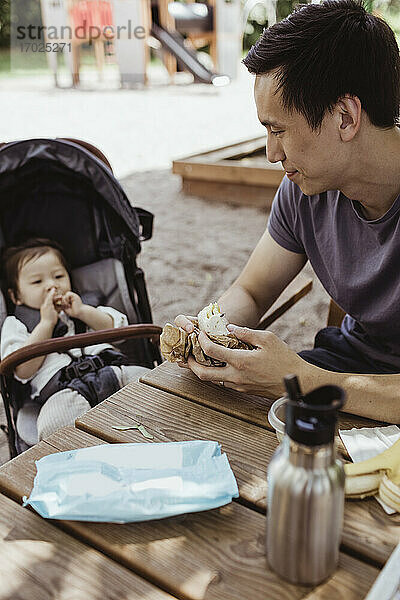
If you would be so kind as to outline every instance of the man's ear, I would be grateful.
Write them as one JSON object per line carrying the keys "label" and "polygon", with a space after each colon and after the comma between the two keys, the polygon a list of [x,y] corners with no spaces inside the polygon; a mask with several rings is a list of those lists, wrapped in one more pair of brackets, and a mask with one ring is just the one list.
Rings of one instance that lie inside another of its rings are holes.
{"label": "man's ear", "polygon": [[339,133],[343,142],[351,141],[359,131],[361,124],[362,108],[360,99],[356,96],[346,95],[338,100],[336,106],[339,128]]}
{"label": "man's ear", "polygon": [[19,305],[23,304],[21,302],[17,297],[12,289],[8,289],[8,293],[12,301],[15,305]]}

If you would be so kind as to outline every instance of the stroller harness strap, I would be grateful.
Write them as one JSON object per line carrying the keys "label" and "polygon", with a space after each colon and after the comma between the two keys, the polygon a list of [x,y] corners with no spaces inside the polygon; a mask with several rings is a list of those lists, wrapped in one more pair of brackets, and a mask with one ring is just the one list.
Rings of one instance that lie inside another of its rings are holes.
{"label": "stroller harness strap", "polygon": [[[16,305],[14,312],[15,317],[25,325],[29,333],[31,333],[35,327],[40,323],[40,310],[31,308],[24,305]],[[67,333],[68,329],[67,325],[59,318],[53,330],[52,338],[62,337]],[[85,324],[78,319],[72,318],[76,334],[85,332],[86,328]]]}
{"label": "stroller harness strap", "polygon": [[[107,348],[97,355],[84,355],[77,357],[67,352],[71,359],[71,363],[59,370],[47,383],[42,389],[36,400],[42,405],[54,394],[66,388],[76,391],[84,397],[89,403],[93,407],[120,389],[119,382],[111,366],[119,366],[128,362],[125,355],[111,348]],[[20,304],[15,309],[15,316],[24,323],[30,333],[40,321],[40,311]],[[63,337],[67,332],[67,326],[59,319],[53,331],[53,337]],[[72,319],[74,323],[75,333],[81,333],[86,330],[86,325],[77,319]]]}
{"label": "stroller harness strap", "polygon": [[120,389],[120,385],[114,371],[110,366],[120,366],[126,362],[126,357],[121,353],[110,348],[103,351],[98,355],[84,355],[80,357],[74,357],[71,363],[58,371],[48,382],[42,389],[37,400],[42,405],[53,395],[58,392],[67,388],[76,391],[86,399],[92,408],[108,397]]}

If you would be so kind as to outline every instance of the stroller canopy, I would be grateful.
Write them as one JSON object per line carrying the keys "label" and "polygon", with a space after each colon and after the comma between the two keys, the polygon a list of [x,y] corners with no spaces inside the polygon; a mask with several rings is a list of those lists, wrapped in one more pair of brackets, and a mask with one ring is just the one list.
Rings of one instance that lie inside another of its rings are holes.
{"label": "stroller canopy", "polygon": [[62,245],[72,269],[109,257],[120,258],[128,243],[131,255],[136,256],[140,251],[140,223],[138,212],[130,204],[121,186],[108,167],[98,157],[75,142],[61,139],[33,139],[8,143],[0,148],[0,210],[1,246],[13,245],[29,237],[44,237],[56,240]]}

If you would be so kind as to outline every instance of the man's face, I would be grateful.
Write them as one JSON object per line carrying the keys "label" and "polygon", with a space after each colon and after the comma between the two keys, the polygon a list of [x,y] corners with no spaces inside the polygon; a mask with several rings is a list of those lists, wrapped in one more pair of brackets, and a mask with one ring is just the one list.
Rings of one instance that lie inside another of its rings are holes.
{"label": "man's face", "polygon": [[329,113],[325,116],[320,130],[315,131],[311,129],[303,115],[295,111],[288,113],[282,105],[280,92],[276,93],[276,81],[271,74],[256,76],[255,89],[255,98],[259,120],[267,128],[267,157],[270,162],[281,162],[289,179],[296,183],[306,195],[318,194],[329,189],[339,189],[346,164],[338,128],[338,122],[337,115]]}

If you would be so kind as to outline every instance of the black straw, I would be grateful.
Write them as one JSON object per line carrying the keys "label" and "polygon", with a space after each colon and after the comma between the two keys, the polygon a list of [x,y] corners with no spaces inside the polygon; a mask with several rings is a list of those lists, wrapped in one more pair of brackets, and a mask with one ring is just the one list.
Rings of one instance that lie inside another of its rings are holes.
{"label": "black straw", "polygon": [[284,382],[289,399],[295,402],[300,402],[303,398],[298,379],[296,375],[292,374],[284,377]]}

